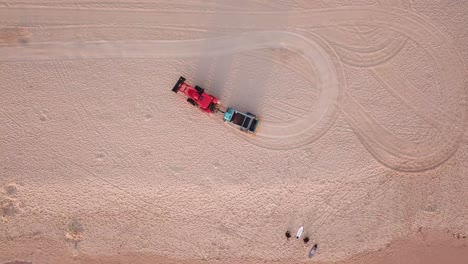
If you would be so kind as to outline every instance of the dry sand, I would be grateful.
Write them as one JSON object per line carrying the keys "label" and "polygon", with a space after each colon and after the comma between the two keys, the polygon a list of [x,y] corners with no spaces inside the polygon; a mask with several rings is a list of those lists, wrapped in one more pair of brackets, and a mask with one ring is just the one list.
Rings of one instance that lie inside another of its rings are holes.
{"label": "dry sand", "polygon": [[[467,262],[468,202],[467,62],[468,56],[468,1],[447,1],[352,0],[346,1],[198,1],[87,1],[29,0],[0,2],[0,263],[235,263],[432,263],[463,263]],[[210,117],[187,104],[184,98],[169,91],[181,74],[220,98],[224,104],[259,115],[264,119],[256,137],[249,137],[222,123],[220,115]],[[283,233],[288,229],[294,234],[300,225],[311,239],[308,247],[296,240],[286,241]],[[307,257],[311,244],[320,244],[315,258]]]}

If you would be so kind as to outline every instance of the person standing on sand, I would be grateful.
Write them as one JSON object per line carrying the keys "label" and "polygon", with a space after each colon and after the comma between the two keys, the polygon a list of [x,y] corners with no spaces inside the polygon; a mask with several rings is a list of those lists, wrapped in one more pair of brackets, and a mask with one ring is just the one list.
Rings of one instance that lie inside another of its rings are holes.
{"label": "person standing on sand", "polygon": [[287,239],[288,241],[291,236],[290,232],[288,231],[286,231],[285,235]]}

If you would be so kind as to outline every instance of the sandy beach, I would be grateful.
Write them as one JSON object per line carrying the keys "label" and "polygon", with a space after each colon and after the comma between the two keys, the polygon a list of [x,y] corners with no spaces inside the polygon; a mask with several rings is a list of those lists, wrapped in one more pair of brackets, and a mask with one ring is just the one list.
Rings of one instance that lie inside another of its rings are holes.
{"label": "sandy beach", "polygon": [[[468,117],[467,85],[468,1],[411,1],[389,0],[311,1],[292,0],[186,1],[141,0],[107,1],[26,0],[0,2],[0,263],[214,263],[218,264],[291,263],[348,264],[365,263],[466,263],[468,256]],[[221,113],[207,114],[187,103],[184,95],[170,91],[181,75],[193,86],[198,85],[221,100],[222,105],[258,115],[262,121],[254,137],[225,122]],[[286,230],[294,236],[301,225],[305,228],[300,240],[285,238]],[[307,257],[313,244],[319,244],[316,255]]]}

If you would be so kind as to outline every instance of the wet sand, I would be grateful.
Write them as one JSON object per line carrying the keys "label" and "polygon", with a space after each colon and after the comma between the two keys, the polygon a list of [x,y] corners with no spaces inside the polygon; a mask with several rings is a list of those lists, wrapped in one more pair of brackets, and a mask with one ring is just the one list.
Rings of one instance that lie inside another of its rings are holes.
{"label": "wet sand", "polygon": [[[452,234],[449,232],[438,232],[421,230],[409,237],[401,239],[390,244],[383,249],[373,252],[363,253],[346,260],[335,262],[318,262],[313,259],[301,261],[300,263],[334,264],[370,264],[374,263],[389,264],[393,263],[408,264],[437,264],[441,263],[460,264],[464,264],[468,258],[468,239],[458,234]],[[247,259],[231,260],[193,260],[174,259],[166,257],[157,256],[153,256],[149,254],[121,252],[115,255],[87,255],[75,254],[71,251],[63,248],[58,244],[51,241],[46,242],[44,246],[38,246],[46,241],[35,240],[23,243],[19,242],[18,248],[12,247],[11,250],[26,251],[28,255],[33,256],[26,260],[18,260],[4,263],[4,264],[67,263],[109,264],[120,263],[151,264],[149,263],[184,264],[200,264],[205,263],[222,264],[232,264],[236,263],[243,264],[270,263],[281,264],[298,263],[295,261],[276,261],[266,262],[263,260]],[[30,259],[38,259],[36,262]],[[40,252],[49,252],[45,254]],[[317,254],[321,254],[319,250]]]}
{"label": "wet sand", "polygon": [[468,239],[464,236],[457,234],[451,234],[448,232],[431,232],[421,231],[411,237],[399,240],[391,244],[386,248],[378,251],[360,255],[339,263],[342,264],[368,264],[375,263],[388,264],[392,263],[411,264],[430,264],[447,263],[460,264],[465,263],[468,259]]}

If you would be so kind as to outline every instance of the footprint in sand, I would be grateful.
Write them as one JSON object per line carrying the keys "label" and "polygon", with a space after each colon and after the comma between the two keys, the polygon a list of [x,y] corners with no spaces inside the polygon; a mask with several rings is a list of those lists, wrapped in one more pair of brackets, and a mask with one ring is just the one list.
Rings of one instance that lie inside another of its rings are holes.
{"label": "footprint in sand", "polygon": [[16,195],[18,190],[18,186],[14,183],[13,183],[6,185],[4,188],[6,194],[10,196],[14,196]]}
{"label": "footprint in sand", "polygon": [[3,221],[8,221],[8,219],[14,216],[18,213],[20,212],[18,200],[13,197],[17,194],[17,192],[18,188],[16,184],[12,183],[7,185],[3,187],[3,191],[0,191],[0,216]]}
{"label": "footprint in sand", "polygon": [[42,110],[41,109],[39,116],[39,120],[43,122],[47,121],[49,119],[48,114],[48,110],[46,109]]}

